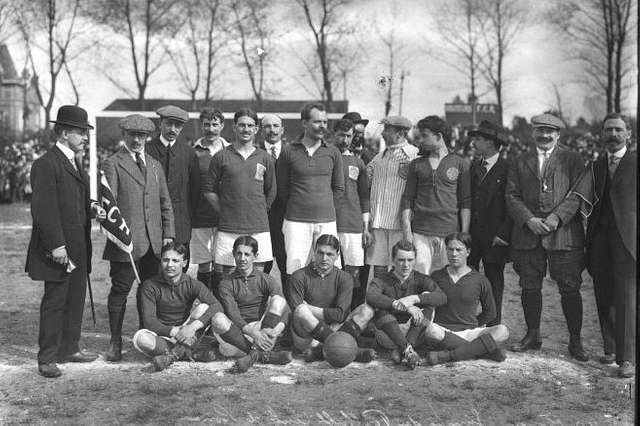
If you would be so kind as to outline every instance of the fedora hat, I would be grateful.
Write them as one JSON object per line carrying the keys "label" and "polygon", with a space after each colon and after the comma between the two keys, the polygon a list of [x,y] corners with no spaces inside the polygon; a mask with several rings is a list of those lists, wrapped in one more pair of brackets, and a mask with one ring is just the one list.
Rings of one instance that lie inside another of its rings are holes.
{"label": "fedora hat", "polygon": [[342,118],[350,121],[354,124],[362,124],[366,127],[369,122],[368,118],[364,120],[358,112],[349,112],[345,114],[344,114]]}
{"label": "fedora hat", "polygon": [[508,141],[506,133],[503,127],[496,124],[487,120],[483,120],[476,129],[469,131],[469,136],[481,136],[494,141],[502,145],[507,145]]}
{"label": "fedora hat", "polygon": [[75,127],[83,129],[93,129],[94,127],[89,124],[87,111],[77,106],[71,105],[65,105],[58,108],[56,120],[49,120],[51,123]]}

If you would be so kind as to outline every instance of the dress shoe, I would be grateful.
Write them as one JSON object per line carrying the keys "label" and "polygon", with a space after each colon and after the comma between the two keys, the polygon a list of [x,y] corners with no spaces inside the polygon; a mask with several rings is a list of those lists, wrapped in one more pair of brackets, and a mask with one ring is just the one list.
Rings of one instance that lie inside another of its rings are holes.
{"label": "dress shoe", "polygon": [[95,361],[99,355],[86,351],[79,351],[72,354],[67,355],[63,357],[58,361],[61,363],[71,362],[78,363],[83,363]]}
{"label": "dress shoe", "polygon": [[605,353],[604,355],[599,358],[599,363],[607,365],[613,364],[615,361],[615,354],[613,354]]}
{"label": "dress shoe", "polygon": [[634,376],[635,370],[634,366],[631,362],[627,361],[623,361],[620,365],[617,371],[617,375],[622,378],[631,378]]}
{"label": "dress shoe", "polygon": [[422,359],[419,355],[414,349],[411,345],[407,345],[403,353],[402,363],[412,370],[417,366],[422,365]]}
{"label": "dress shoe", "polygon": [[580,337],[572,337],[569,344],[568,349],[571,356],[575,359],[579,361],[584,362],[588,361],[588,356],[582,345]]}
{"label": "dress shoe", "polygon": [[122,360],[122,341],[120,340],[119,342],[115,341],[111,342],[108,350],[105,354],[105,360],[109,362],[118,362]]}
{"label": "dress shoe", "polygon": [[529,350],[529,349],[536,350],[540,349],[542,344],[540,336],[538,329],[532,329],[527,331],[527,332],[523,339],[518,343],[516,343],[511,346],[511,350],[515,352],[523,352]]}
{"label": "dress shoe", "polygon": [[56,378],[62,375],[62,373],[54,362],[49,364],[39,364],[38,367],[38,371],[41,376],[48,378]]}

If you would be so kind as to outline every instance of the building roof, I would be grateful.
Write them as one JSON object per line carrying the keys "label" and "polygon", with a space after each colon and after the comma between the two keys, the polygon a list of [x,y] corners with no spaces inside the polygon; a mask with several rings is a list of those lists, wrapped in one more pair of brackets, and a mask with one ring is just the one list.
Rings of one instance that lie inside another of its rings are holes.
{"label": "building roof", "polygon": [[[256,112],[265,113],[292,112],[299,112],[305,104],[309,103],[320,102],[313,100],[263,100],[262,107]],[[245,107],[251,107],[256,109],[256,102],[252,100],[247,100],[226,99],[224,100],[213,100],[207,103],[225,112],[233,112]],[[161,107],[169,104],[177,106],[187,111],[191,111],[192,104],[190,100],[180,99],[145,99],[145,111],[154,111]],[[121,98],[115,100],[104,109],[106,111],[141,111],[141,101],[134,99],[125,99]],[[348,101],[343,100],[339,101],[333,101],[330,105],[329,112],[340,113],[346,113],[348,109]],[[205,104],[203,100],[198,100],[196,103],[196,111],[200,111]]]}
{"label": "building roof", "polygon": [[14,80],[19,78],[15,68],[14,63],[8,48],[6,44],[0,44],[0,76],[5,80]]}

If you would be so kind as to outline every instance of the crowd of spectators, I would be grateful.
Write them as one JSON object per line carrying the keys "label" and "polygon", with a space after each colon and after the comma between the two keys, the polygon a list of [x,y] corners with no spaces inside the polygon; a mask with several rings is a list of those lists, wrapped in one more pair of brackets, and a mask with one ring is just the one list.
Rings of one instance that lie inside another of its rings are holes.
{"label": "crowd of spectators", "polygon": [[[47,150],[47,143],[40,142],[38,138],[31,138],[21,142],[14,142],[0,147],[0,203],[10,203],[30,200],[31,188],[29,181],[31,167],[34,161]],[[570,129],[561,137],[561,143],[573,150],[580,152],[586,162],[596,160],[602,153],[602,149],[599,143],[599,136],[588,132],[577,132]],[[470,160],[474,160],[475,154],[473,146],[463,131],[455,132],[457,139],[452,140],[451,149]],[[524,141],[511,133],[509,145],[502,150],[502,157],[507,158],[513,158],[528,150],[531,141]],[[98,146],[98,164],[110,156],[119,146],[108,147]],[[365,144],[369,147],[377,147],[380,135],[368,138]],[[634,137],[630,147],[630,151],[636,151],[637,143]],[[88,171],[89,154],[84,156],[85,167]],[[415,138],[410,137],[410,142],[417,144]]]}

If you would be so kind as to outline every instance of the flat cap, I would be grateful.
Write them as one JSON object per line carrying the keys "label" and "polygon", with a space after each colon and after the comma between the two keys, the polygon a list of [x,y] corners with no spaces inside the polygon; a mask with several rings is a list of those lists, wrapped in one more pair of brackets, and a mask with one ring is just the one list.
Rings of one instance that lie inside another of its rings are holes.
{"label": "flat cap", "polygon": [[182,109],[176,106],[172,105],[166,105],[156,110],[156,113],[162,118],[169,118],[177,120],[185,123],[188,119],[188,113]]}
{"label": "flat cap", "polygon": [[561,119],[551,114],[546,113],[544,114],[538,115],[531,118],[531,123],[533,127],[546,127],[553,128],[558,130],[566,127],[565,126]]}
{"label": "flat cap", "polygon": [[403,129],[409,130],[413,127],[411,121],[406,118],[402,116],[389,116],[382,119],[380,123]]}
{"label": "flat cap", "polygon": [[154,124],[152,120],[139,114],[132,114],[120,119],[119,124],[120,129],[127,131],[150,133],[154,132],[156,129]]}

